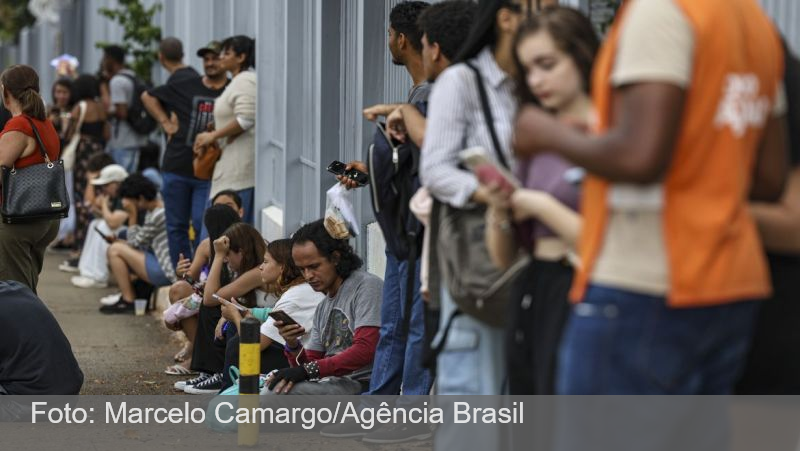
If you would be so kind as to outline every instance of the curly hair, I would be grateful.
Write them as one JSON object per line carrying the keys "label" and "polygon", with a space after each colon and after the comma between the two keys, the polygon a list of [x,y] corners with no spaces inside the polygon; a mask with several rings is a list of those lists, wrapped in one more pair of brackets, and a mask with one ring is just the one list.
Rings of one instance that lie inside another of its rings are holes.
{"label": "curly hair", "polygon": [[390,12],[390,25],[396,32],[405,35],[415,50],[420,53],[422,47],[421,39],[422,33],[416,22],[420,15],[430,4],[423,1],[405,1],[396,5]]}
{"label": "curly hair", "polygon": [[475,15],[476,6],[473,2],[464,0],[452,0],[433,5],[424,11],[420,16],[417,22],[421,35],[427,35],[428,44],[438,44],[442,53],[448,60],[453,61],[463,43],[467,37]]}
{"label": "curly hair", "polygon": [[141,197],[148,201],[155,200],[158,194],[158,189],[155,184],[146,177],[138,173],[135,173],[128,176],[121,184],[119,188],[119,197],[125,199],[138,199]]}
{"label": "curly hair", "polygon": [[335,265],[337,274],[344,279],[348,278],[351,274],[363,266],[363,261],[356,253],[347,240],[343,240],[333,239],[324,227],[324,220],[321,219],[305,225],[295,232],[292,238],[293,245],[304,244],[308,242],[312,242],[323,257]]}

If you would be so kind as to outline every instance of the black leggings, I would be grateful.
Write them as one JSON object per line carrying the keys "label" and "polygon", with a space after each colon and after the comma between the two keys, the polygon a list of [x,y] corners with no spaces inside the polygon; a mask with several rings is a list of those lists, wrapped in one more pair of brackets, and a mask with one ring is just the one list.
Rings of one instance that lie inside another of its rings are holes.
{"label": "black leggings", "polygon": [[[283,351],[283,346],[274,342],[261,352],[260,365],[260,373],[265,374],[275,369],[287,368],[289,365]],[[222,391],[233,385],[229,372],[229,367],[234,366],[239,367],[239,349],[240,337],[238,335],[228,338],[225,353],[225,359],[223,375],[223,384]]]}

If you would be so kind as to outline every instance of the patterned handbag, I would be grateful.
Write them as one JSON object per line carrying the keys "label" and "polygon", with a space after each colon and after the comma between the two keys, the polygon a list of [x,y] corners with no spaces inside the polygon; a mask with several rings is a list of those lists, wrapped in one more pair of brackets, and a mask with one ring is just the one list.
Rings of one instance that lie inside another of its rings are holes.
{"label": "patterned handbag", "polygon": [[39,150],[45,162],[18,169],[14,167],[0,166],[0,176],[2,180],[2,204],[0,211],[3,223],[9,224],[26,223],[37,221],[60,219],[67,216],[69,208],[69,200],[65,180],[65,172],[63,160],[51,161],[45,150],[45,146],[34,123],[28,118],[37,142]]}

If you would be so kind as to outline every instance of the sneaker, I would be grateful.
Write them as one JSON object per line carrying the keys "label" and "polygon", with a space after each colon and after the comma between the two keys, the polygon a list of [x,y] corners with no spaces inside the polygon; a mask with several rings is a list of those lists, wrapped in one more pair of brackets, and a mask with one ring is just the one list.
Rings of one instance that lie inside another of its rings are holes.
{"label": "sneaker", "polygon": [[212,376],[211,374],[201,372],[198,376],[192,379],[175,382],[174,388],[179,391],[184,391],[187,386],[192,386],[204,381]]}
{"label": "sneaker", "polygon": [[188,385],[184,388],[184,392],[188,394],[217,394],[222,388],[223,382],[221,373],[217,373],[196,384]]}
{"label": "sneaker", "polygon": [[121,293],[117,293],[103,297],[100,299],[100,303],[105,306],[109,306],[115,304],[121,300]]}
{"label": "sneaker", "polygon": [[382,444],[393,444],[402,443],[414,440],[426,440],[432,437],[432,432],[429,426],[424,424],[417,425],[415,424],[390,424],[379,428],[368,434],[363,437],[362,441],[367,443]]}
{"label": "sneaker", "polygon": [[109,284],[105,281],[99,281],[94,279],[90,277],[80,276],[72,276],[71,281],[72,285],[81,288],[107,288]]}
{"label": "sneaker", "polygon": [[66,260],[59,265],[59,270],[70,273],[78,273],[79,271],[78,264],[80,259],[74,259]]}
{"label": "sneaker", "polygon": [[324,437],[333,438],[344,438],[363,437],[369,434],[373,430],[363,428],[360,424],[354,421],[348,421],[340,424],[327,425],[320,430],[320,435]]}
{"label": "sneaker", "polygon": [[114,304],[110,305],[104,305],[100,307],[99,312],[106,314],[131,314],[135,312],[135,307],[133,302],[128,302],[120,297],[118,301]]}

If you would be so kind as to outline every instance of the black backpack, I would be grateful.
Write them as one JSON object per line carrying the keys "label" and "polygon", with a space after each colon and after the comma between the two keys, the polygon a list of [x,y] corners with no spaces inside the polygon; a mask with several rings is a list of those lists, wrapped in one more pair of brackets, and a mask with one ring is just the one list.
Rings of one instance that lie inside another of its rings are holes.
{"label": "black backpack", "polygon": [[[400,260],[415,260],[421,247],[422,225],[410,211],[409,202],[421,185],[419,178],[419,161],[420,149],[409,139],[405,143],[391,142],[378,127],[368,151],[367,161],[370,178],[370,190],[373,210],[382,232],[388,249]],[[421,102],[415,105],[422,114],[426,115],[426,102]]]}
{"label": "black backpack", "polygon": [[132,100],[128,108],[127,122],[136,133],[144,135],[148,135],[157,129],[158,123],[146,110],[141,100],[141,95],[152,86],[140,78],[127,73],[120,73],[120,75],[125,76],[133,82],[134,87]]}

